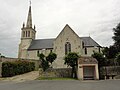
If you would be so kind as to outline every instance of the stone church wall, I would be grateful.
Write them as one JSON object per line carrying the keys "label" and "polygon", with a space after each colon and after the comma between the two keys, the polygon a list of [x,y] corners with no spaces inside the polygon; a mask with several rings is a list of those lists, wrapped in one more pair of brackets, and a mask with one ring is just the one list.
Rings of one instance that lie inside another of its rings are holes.
{"label": "stone church wall", "polygon": [[54,68],[64,68],[67,66],[65,65],[64,64],[64,60],[63,60],[65,56],[65,45],[68,41],[70,43],[71,47],[71,52],[77,52],[80,56],[82,53],[82,48],[83,50],[82,45],[82,41],[76,33],[67,25],[61,32],[55,40],[53,46],[53,53],[54,51],[57,55],[57,60],[56,58],[55,63],[53,63]]}
{"label": "stone church wall", "polygon": [[[87,49],[87,54],[85,54],[85,49],[83,49],[83,53],[84,52],[81,56],[91,56],[93,53],[93,51],[98,52],[99,52],[99,47],[86,47]],[[102,52],[102,48],[101,47],[100,52]]]}
{"label": "stone church wall", "polygon": [[46,50],[47,49],[43,50],[29,50],[28,52],[28,56],[26,56],[30,59],[34,59],[39,60],[39,57],[36,55],[38,55],[38,51],[39,51],[39,54],[42,53],[46,56],[48,56],[48,55],[51,51],[53,49],[48,49]]}

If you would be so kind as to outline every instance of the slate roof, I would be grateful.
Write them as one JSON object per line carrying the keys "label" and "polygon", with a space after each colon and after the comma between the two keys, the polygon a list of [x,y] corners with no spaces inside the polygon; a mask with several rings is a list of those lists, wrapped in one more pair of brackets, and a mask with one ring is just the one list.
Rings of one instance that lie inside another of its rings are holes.
{"label": "slate roof", "polygon": [[[55,38],[51,39],[39,39],[33,40],[31,44],[28,49],[29,50],[34,50],[47,49],[52,49],[53,47],[53,43],[55,39]],[[94,41],[91,37],[80,37],[83,41],[84,42],[84,46],[89,47],[100,47],[100,45]]]}
{"label": "slate roof", "polygon": [[80,37],[83,41],[84,42],[84,46],[89,47],[90,46],[99,47],[101,46],[90,37]]}
{"label": "slate roof", "polygon": [[29,50],[35,50],[44,49],[48,49],[53,48],[53,41],[56,39],[36,39],[38,40],[33,40],[31,44],[28,49]]}

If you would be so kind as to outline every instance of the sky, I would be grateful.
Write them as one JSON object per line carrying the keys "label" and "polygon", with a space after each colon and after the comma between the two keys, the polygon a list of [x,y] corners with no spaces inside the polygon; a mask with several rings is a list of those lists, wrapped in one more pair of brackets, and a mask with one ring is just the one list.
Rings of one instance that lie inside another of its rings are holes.
{"label": "sky", "polygon": [[[55,38],[59,34],[66,24],[70,24],[68,25],[81,37],[91,36],[94,40],[102,46],[109,46],[113,44],[114,42],[112,39],[113,34],[113,30],[120,21],[120,0],[32,0],[32,14],[33,24],[35,24],[37,33],[36,34],[36,39],[49,38]],[[7,57],[17,57],[18,55],[18,47],[20,42],[21,32],[21,28],[24,21],[26,24],[29,6],[29,0],[0,0],[0,49],[0,53]]]}

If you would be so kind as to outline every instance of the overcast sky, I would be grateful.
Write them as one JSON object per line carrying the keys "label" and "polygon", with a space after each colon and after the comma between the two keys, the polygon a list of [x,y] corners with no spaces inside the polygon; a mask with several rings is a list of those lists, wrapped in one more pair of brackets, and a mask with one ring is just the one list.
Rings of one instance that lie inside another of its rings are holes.
{"label": "overcast sky", "polygon": [[[60,32],[64,27],[68,23],[71,27],[80,37],[85,36],[89,36],[89,35],[95,40],[102,46],[108,46],[113,44],[113,40],[112,39],[113,33],[112,28],[116,27],[116,26],[120,21],[120,0],[32,0],[32,12],[33,22],[36,26],[37,35],[37,39],[40,38],[55,38]],[[24,22],[26,23],[28,12],[29,4],[29,0],[0,0],[0,49],[0,53],[1,53],[6,56],[11,57],[17,57],[18,53],[18,46],[20,42],[20,38],[22,23]]]}

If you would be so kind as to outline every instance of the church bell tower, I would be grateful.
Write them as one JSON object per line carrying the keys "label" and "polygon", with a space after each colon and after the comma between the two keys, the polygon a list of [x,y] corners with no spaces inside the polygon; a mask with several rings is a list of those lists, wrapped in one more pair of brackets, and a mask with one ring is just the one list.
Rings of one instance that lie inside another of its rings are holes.
{"label": "church bell tower", "polygon": [[30,1],[29,11],[28,12],[27,23],[25,24],[24,22],[23,25],[21,29],[21,41],[19,45],[19,51],[18,58],[27,59],[28,55],[27,49],[28,49],[33,39],[34,40],[36,35],[35,24],[33,28],[32,23],[32,16],[31,7],[31,3]]}

